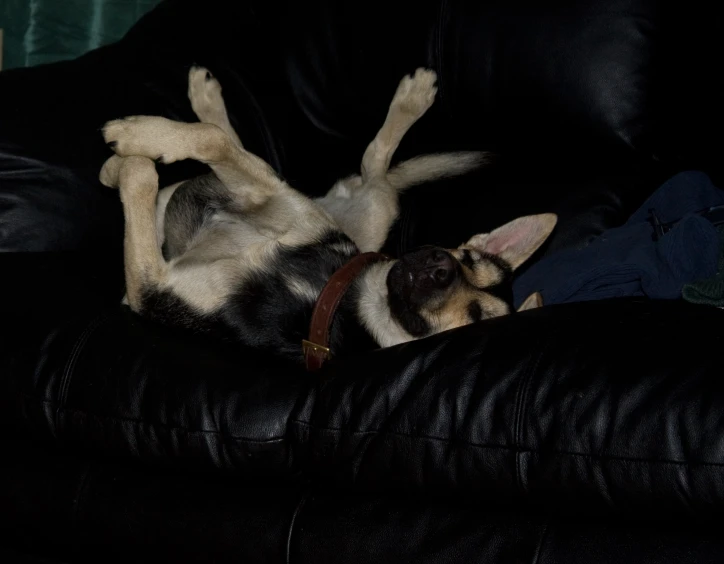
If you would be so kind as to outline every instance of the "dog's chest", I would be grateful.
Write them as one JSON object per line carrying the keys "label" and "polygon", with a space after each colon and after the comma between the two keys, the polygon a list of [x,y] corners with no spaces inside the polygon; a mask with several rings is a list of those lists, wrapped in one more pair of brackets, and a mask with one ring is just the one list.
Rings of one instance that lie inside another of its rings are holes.
{"label": "dog's chest", "polygon": [[349,238],[337,231],[329,231],[316,242],[296,247],[281,247],[270,261],[247,276],[240,282],[224,305],[220,314],[226,324],[232,328],[240,340],[254,347],[271,349],[292,354],[299,348],[302,339],[307,338],[312,310],[319,295],[330,277],[353,256],[359,252]]}

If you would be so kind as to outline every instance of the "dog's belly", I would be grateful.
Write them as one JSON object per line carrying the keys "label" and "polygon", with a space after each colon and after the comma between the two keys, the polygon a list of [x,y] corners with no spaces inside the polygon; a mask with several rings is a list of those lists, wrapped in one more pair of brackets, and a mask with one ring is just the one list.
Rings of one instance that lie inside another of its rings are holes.
{"label": "dog's belly", "polygon": [[279,246],[277,242],[260,234],[253,227],[241,222],[231,222],[222,221],[212,223],[196,236],[189,249],[182,255],[171,260],[169,264],[168,288],[198,311],[207,314],[218,310],[235,290],[254,274],[264,271],[277,254]]}
{"label": "dog's belly", "polygon": [[243,215],[224,212],[219,212],[209,221],[208,228],[201,235],[206,243],[222,249],[225,254],[229,252],[242,255],[248,252],[257,253],[260,247],[274,244],[278,238],[275,233],[262,231],[257,226],[244,220]]}

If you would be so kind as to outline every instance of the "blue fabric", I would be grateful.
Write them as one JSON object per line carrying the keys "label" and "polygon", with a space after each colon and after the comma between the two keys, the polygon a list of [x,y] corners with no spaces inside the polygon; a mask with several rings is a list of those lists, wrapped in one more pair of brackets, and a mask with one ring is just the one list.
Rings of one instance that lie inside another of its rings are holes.
{"label": "blue fabric", "polygon": [[[606,231],[585,248],[561,251],[541,259],[514,282],[514,299],[517,306],[533,292],[540,291],[545,305],[560,303],[597,300],[617,297],[644,296],[654,299],[676,299],[681,297],[683,285],[714,276],[717,270],[720,247],[720,235],[713,224],[697,213],[710,207],[724,205],[724,191],[717,188],[706,174],[696,171],[678,173],[661,186],[629,219],[623,226]],[[652,208],[662,223],[679,222],[655,242],[653,225],[648,221]]]}

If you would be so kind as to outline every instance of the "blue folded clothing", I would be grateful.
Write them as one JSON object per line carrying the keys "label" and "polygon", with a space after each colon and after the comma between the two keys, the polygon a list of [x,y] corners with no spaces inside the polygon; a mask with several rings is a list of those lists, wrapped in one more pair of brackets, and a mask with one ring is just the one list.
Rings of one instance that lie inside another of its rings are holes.
{"label": "blue folded clothing", "polygon": [[[517,306],[534,291],[542,292],[544,305],[632,296],[646,296],[653,299],[676,299],[681,297],[684,285],[714,276],[717,271],[721,240],[719,233],[713,224],[698,213],[711,207],[724,205],[724,192],[716,187],[704,172],[690,171],[680,173],[668,180],[620,227],[608,230],[583,249],[564,250],[543,258],[524,273],[514,283],[514,299]],[[677,223],[657,240],[653,224],[650,220],[652,210],[662,224]]]}

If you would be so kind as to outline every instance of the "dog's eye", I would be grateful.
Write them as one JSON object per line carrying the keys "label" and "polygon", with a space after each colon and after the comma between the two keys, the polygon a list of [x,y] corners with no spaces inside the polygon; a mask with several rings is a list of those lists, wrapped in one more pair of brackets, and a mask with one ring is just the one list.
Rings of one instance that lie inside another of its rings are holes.
{"label": "dog's eye", "polygon": [[468,249],[462,249],[462,258],[460,259],[460,263],[470,269],[474,268],[475,261],[470,250]]}
{"label": "dog's eye", "polygon": [[476,301],[472,301],[468,306],[468,315],[471,321],[474,322],[481,321],[483,313],[480,304]]}

